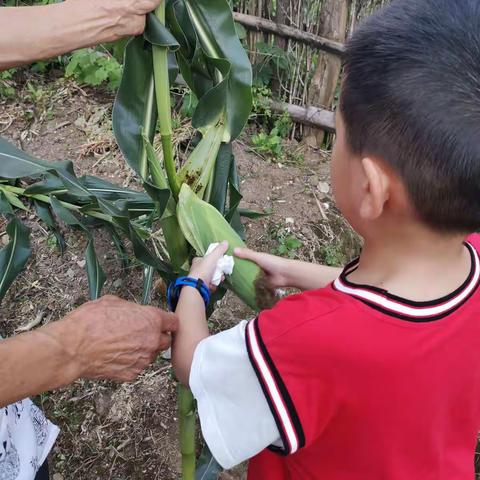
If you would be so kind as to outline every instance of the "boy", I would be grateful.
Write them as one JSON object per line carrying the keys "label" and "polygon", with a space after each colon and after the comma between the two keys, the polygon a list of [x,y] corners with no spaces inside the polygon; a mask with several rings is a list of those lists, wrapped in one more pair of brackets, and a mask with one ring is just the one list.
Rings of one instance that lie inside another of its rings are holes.
{"label": "boy", "polygon": [[[462,480],[474,477],[473,457],[480,424],[480,321],[479,260],[480,238],[473,234],[480,226],[480,2],[476,0],[395,0],[360,27],[348,44],[340,107],[337,117],[337,139],[332,162],[332,182],[338,206],[365,242],[361,257],[341,271],[246,251],[235,252],[238,256],[256,261],[268,274],[273,286],[293,286],[307,291],[287,298],[253,320],[210,338],[205,318],[203,300],[195,288],[183,287],[177,308],[180,325],[174,344],[173,361],[179,380],[189,385],[197,399],[203,434],[214,456],[226,469],[250,457],[249,479]],[[227,249],[223,243],[210,255],[195,263],[189,275],[209,283],[217,260]]]}

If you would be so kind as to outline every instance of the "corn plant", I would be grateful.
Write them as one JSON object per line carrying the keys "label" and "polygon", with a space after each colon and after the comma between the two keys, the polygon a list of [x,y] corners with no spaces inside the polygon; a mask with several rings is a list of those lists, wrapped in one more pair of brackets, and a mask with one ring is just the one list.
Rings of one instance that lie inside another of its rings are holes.
{"label": "corn plant", "polygon": [[[226,0],[169,0],[148,16],[145,33],[130,40],[125,51],[124,72],[113,110],[113,126],[115,137],[128,165],[135,171],[144,190],[139,192],[126,189],[92,176],[77,177],[70,161],[51,163],[33,157],[0,138],[0,212],[10,220],[6,230],[10,243],[0,251],[0,301],[28,260],[30,250],[28,230],[14,213],[15,209],[35,209],[39,217],[62,242],[57,226],[57,219],[84,232],[88,240],[85,255],[90,297],[94,299],[100,296],[106,278],[95,252],[92,228],[100,226],[108,230],[122,260],[126,261],[126,241],[144,269],[143,302],[148,302],[154,271],[168,281],[187,270],[193,255],[203,255],[211,242],[229,240],[230,249],[243,245],[238,206],[241,199],[236,165],[231,143],[242,131],[251,110],[251,67],[247,56],[237,37],[230,7]],[[198,101],[191,122],[202,137],[182,166],[175,157],[172,138],[170,87],[180,74]],[[179,388],[180,435],[183,479],[195,479],[195,421],[193,397],[187,388]],[[252,308],[257,308],[255,285],[259,270],[255,265],[238,259],[227,286]],[[215,478],[220,468],[205,450],[197,476],[204,479]],[[161,149],[158,153],[153,146],[156,133],[160,135]],[[224,289],[218,289],[217,298],[224,293]]]}

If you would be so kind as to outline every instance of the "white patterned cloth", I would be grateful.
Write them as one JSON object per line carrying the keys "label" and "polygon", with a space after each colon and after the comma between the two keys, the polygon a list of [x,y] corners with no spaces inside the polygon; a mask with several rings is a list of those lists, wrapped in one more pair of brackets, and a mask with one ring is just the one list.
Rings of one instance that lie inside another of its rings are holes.
{"label": "white patterned cloth", "polygon": [[39,468],[45,461],[54,444],[59,432],[58,428],[46,419],[43,413],[29,398],[0,409],[0,480],[33,480]]}

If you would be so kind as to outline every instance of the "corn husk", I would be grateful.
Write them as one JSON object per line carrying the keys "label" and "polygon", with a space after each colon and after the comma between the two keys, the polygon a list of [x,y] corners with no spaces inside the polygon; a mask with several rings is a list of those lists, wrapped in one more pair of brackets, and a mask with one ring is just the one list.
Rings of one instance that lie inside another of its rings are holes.
{"label": "corn husk", "polygon": [[[225,241],[230,245],[227,254],[233,255],[233,249],[237,247],[245,247],[245,244],[239,236],[219,212],[211,205],[197,197],[188,185],[182,184],[177,207],[177,216],[181,231],[187,240],[195,250],[197,254],[203,256],[211,243]],[[260,274],[260,268],[252,262],[243,259],[235,258],[235,264],[232,275],[228,276],[226,280],[233,291],[251,308],[258,310],[255,285],[256,281]]]}

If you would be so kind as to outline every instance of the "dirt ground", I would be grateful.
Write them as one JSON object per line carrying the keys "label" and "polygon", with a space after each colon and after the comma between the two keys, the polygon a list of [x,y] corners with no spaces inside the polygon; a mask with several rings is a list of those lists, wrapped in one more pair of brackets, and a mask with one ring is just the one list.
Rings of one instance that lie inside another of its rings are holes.
{"label": "dirt ground", "polygon": [[[50,458],[53,480],[177,480],[179,463],[175,398],[176,387],[168,361],[160,359],[134,383],[119,385],[106,382],[77,381],[71,386],[42,395],[35,400],[60,427],[62,432]],[[343,264],[358,252],[358,240],[336,211],[331,199],[328,172],[328,154],[320,151],[304,151],[305,160],[292,164],[272,163],[252,153],[246,136],[234,145],[244,198],[242,207],[269,212],[269,216],[245,222],[247,242],[252,248],[335,265]],[[50,160],[73,159],[77,174],[94,174],[124,186],[135,188],[135,177],[125,165],[112,137],[110,117],[113,96],[109,93],[83,89],[62,79],[24,89],[14,100],[0,100],[0,134],[38,157]],[[64,228],[67,249],[62,256],[56,249],[49,234],[31,213],[24,217],[32,232],[33,254],[28,266],[9,291],[0,311],[0,334],[7,335],[59,319],[88,298],[83,255],[86,244],[83,234]],[[141,295],[141,268],[135,265],[125,274],[107,236],[99,230],[96,234],[97,254],[108,276],[104,291],[138,302]],[[215,331],[227,328],[253,314],[231,295],[227,295],[210,320]],[[244,479],[244,466],[224,475],[225,479]],[[159,292],[152,299],[155,304],[163,305],[164,300]]]}

